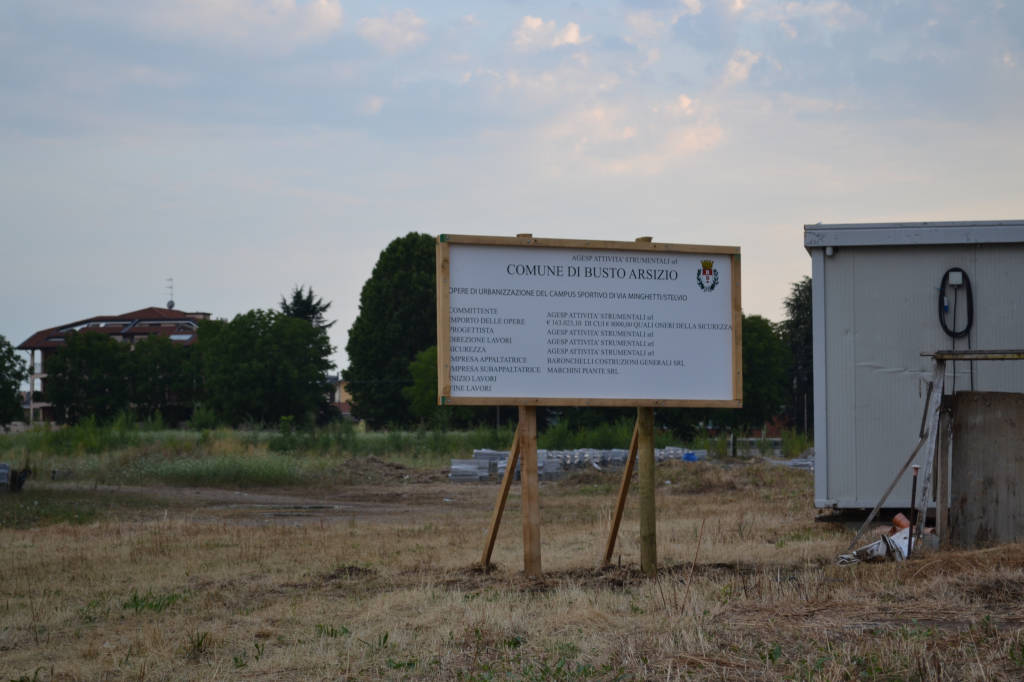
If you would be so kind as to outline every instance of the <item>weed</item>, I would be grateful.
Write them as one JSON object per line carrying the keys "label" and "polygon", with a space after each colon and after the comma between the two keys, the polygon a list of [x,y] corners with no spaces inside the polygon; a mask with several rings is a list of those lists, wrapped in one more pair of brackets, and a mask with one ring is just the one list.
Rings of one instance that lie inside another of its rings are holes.
{"label": "weed", "polygon": [[576,680],[601,677],[605,674],[605,670],[586,663],[572,664],[572,661],[560,656],[552,665],[546,659],[536,663],[528,663],[521,668],[520,679],[527,680],[545,681],[550,680]]}
{"label": "weed", "polygon": [[78,615],[81,621],[87,624],[96,622],[109,614],[109,607],[106,606],[106,600],[97,598],[92,600],[87,604],[78,610]]}
{"label": "weed", "polygon": [[140,595],[137,590],[133,590],[128,600],[123,603],[123,608],[133,610],[137,613],[146,610],[152,611],[155,613],[160,613],[177,602],[183,599],[183,595],[176,593],[156,594],[149,590],[143,595]]}
{"label": "weed", "polygon": [[190,423],[191,428],[201,430],[215,429],[220,424],[216,414],[212,408],[201,404],[197,404],[194,409]]}
{"label": "weed", "polygon": [[185,657],[191,660],[197,660],[208,651],[211,644],[211,637],[209,632],[203,631],[194,631],[188,635],[184,649]]}
{"label": "weed", "polygon": [[520,647],[524,644],[525,640],[517,635],[515,635],[507,639],[503,643],[506,648],[512,649],[516,649]]}
{"label": "weed", "polygon": [[370,643],[361,639],[357,640],[375,652],[381,652],[388,647],[389,638],[390,636],[389,632],[383,632],[378,635],[375,643]]}
{"label": "weed", "polygon": [[1019,667],[1024,667],[1024,641],[1018,640],[1011,642],[1007,654],[1008,658],[1016,665]]}
{"label": "weed", "polygon": [[774,665],[779,662],[782,657],[782,648],[778,643],[770,645],[765,645],[760,654],[761,660]]}
{"label": "weed", "polygon": [[175,485],[207,485],[245,487],[260,486],[285,486],[298,484],[305,479],[296,460],[271,454],[258,455],[220,455],[216,456],[150,459],[138,462],[137,477],[144,480],[155,480]]}
{"label": "weed", "polygon": [[[45,668],[41,666],[36,668],[31,677],[26,674],[16,678],[11,678],[9,682],[38,682],[39,678],[39,672]],[[53,672],[51,668],[51,673],[50,678],[53,679]]]}
{"label": "weed", "polygon": [[350,630],[344,626],[337,628],[330,625],[316,624],[315,629],[317,636],[335,638],[348,635],[350,634]]}
{"label": "weed", "polygon": [[809,434],[798,431],[794,429],[783,430],[781,435],[782,447],[782,454],[786,457],[797,457],[802,455],[813,447],[813,441]]}
{"label": "weed", "polygon": [[418,661],[415,657],[404,661],[398,661],[389,657],[386,660],[387,667],[393,670],[410,670],[414,668]]}

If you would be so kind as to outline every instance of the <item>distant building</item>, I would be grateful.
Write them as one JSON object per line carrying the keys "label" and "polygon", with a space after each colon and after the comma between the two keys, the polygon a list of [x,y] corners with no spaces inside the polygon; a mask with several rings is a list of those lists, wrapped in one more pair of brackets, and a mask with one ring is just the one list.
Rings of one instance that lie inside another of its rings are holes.
{"label": "distant building", "polygon": [[73,332],[89,331],[109,335],[118,341],[134,345],[140,340],[152,336],[163,336],[178,344],[190,345],[196,342],[199,321],[210,319],[210,314],[203,312],[186,312],[168,308],[150,307],[118,315],[98,316],[38,331],[16,348],[29,352],[29,383],[27,412],[28,422],[52,420],[51,404],[36,400],[37,393],[44,390],[46,358],[55,350],[66,344],[67,335]]}
{"label": "distant building", "polygon": [[346,419],[351,419],[352,415],[351,406],[352,398],[351,394],[347,391],[347,381],[342,379],[337,375],[328,375],[327,380],[331,390],[330,401],[333,406],[337,408],[342,417]]}

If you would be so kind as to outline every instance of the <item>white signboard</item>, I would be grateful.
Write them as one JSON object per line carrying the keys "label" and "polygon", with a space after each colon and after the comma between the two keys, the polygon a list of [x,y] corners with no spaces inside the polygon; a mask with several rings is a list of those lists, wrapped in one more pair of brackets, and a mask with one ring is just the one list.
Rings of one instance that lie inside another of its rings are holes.
{"label": "white signboard", "polygon": [[739,249],[732,247],[702,247],[634,242],[597,242],[443,235],[438,240],[438,336],[439,398],[442,404],[489,404],[739,406],[742,393],[740,366]]}

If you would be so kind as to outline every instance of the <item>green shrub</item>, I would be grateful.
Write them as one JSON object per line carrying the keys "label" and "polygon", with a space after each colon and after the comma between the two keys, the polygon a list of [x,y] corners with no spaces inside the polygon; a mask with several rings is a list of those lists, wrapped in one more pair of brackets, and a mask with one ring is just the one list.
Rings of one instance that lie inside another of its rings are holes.
{"label": "green shrub", "polygon": [[215,429],[220,424],[216,414],[212,408],[201,404],[195,405],[190,423],[191,428],[196,430]]}
{"label": "green shrub", "polygon": [[801,455],[809,449],[813,447],[813,441],[810,436],[806,433],[793,429],[783,431],[782,436],[782,452],[785,457],[796,457]]}
{"label": "green shrub", "polygon": [[133,471],[129,472],[129,477],[144,481],[156,481],[172,485],[245,487],[280,486],[295,485],[306,481],[299,462],[295,459],[272,454],[252,455],[212,455],[194,457],[148,459],[137,462]]}

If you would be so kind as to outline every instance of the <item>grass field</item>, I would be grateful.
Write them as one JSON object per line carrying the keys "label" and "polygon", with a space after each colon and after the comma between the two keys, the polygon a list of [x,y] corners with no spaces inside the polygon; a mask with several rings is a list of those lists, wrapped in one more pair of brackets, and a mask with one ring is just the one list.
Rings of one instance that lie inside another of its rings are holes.
{"label": "grass field", "polygon": [[979,551],[923,555],[907,563],[837,567],[831,562],[852,537],[847,527],[815,521],[811,474],[754,461],[679,463],[658,468],[659,578],[647,581],[639,572],[638,528],[631,499],[612,567],[598,568],[617,487],[617,474],[588,471],[541,487],[543,579],[523,577],[518,488],[513,488],[490,574],[476,566],[498,484],[450,484],[441,469],[368,457],[302,458],[296,463],[303,484],[280,487],[168,487],[164,485],[108,485],[79,474],[67,481],[31,480],[22,494],[0,495],[0,680],[351,679],[575,680],[584,679],[1010,680],[1024,677],[1024,547],[1014,545]]}

